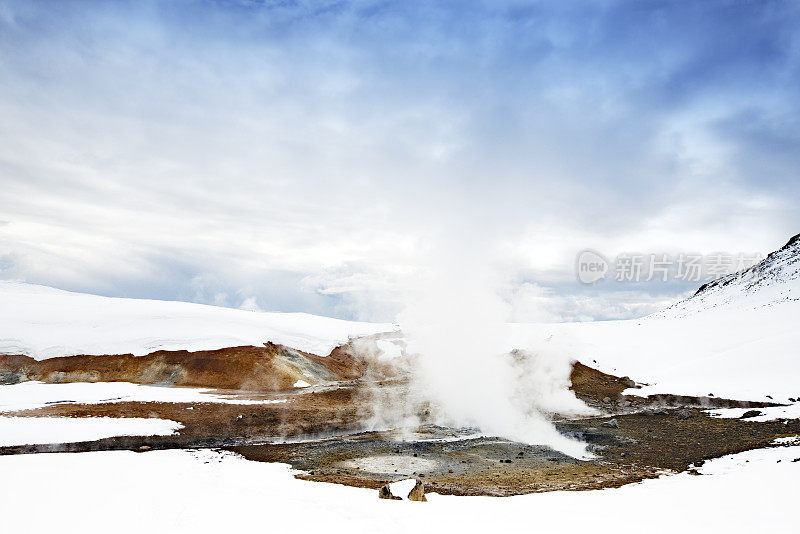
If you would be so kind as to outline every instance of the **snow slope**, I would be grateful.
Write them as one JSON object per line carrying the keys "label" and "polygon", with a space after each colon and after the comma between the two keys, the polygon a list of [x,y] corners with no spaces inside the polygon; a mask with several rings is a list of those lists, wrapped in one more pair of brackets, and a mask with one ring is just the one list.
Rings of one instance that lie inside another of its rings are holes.
{"label": "snow slope", "polygon": [[245,405],[279,403],[287,402],[287,399],[263,399],[257,400],[243,396],[224,394],[208,389],[185,387],[164,387],[123,382],[82,382],[58,384],[50,384],[30,381],[12,385],[3,385],[0,389],[0,413],[41,408],[49,405],[65,403],[76,404],[102,404],[124,402],[206,403],[220,403]]}
{"label": "snow slope", "polygon": [[641,319],[602,322],[525,325],[521,324],[509,325],[509,345],[566,354],[586,364],[617,375],[628,375],[636,381],[649,383],[637,394],[668,393],[695,395],[713,395],[738,399],[783,401],[800,396],[800,242],[799,235],[753,268],[718,280],[703,287],[693,296],[662,311]]}
{"label": "snow slope", "polygon": [[800,306],[793,302],[755,310],[735,310],[717,309],[695,314],[689,317],[667,318],[650,317],[639,320],[557,324],[509,325],[511,344],[535,351],[547,346],[548,351],[568,355],[586,364],[616,375],[626,375],[649,386],[631,392],[640,395],[667,393],[704,396],[712,393],[717,396],[745,400],[769,400],[768,395],[781,402],[800,395],[800,329],[797,324],[800,316]]}
{"label": "snow slope", "polygon": [[748,310],[763,308],[789,302],[800,302],[800,233],[790,239],[782,248],[771,253],[762,261],[750,268],[719,278],[701,286],[695,295],[653,315],[657,317],[682,317],[718,308]]}
{"label": "snow slope", "polygon": [[269,341],[323,356],[350,337],[395,330],[395,325],[346,321],[300,313],[278,313],[256,312],[182,302],[102,297],[64,291],[47,287],[16,282],[0,281],[0,354],[24,354],[38,359],[81,354],[126,354],[144,355],[157,350],[209,350],[242,345],[259,345]]}
{"label": "snow slope", "polygon": [[118,436],[141,436],[170,435],[183,428],[182,424],[171,420],[152,418],[125,418],[91,417],[74,418],[68,417],[0,417],[0,446],[30,445],[89,441]]}
{"label": "snow slope", "polygon": [[751,451],[706,462],[699,470],[705,477],[684,473],[613,489],[572,492],[551,492],[504,498],[427,495],[428,503],[378,500],[377,491],[292,479],[288,466],[247,461],[232,454],[212,451],[153,451],[139,454],[128,451],[0,456],[0,471],[11,484],[0,484],[0,500],[8,513],[3,514],[3,530],[16,533],[63,532],[174,532],[203,533],[267,531],[282,532],[401,532],[587,532],[599,533],[642,532],[796,532],[795,508],[800,462],[790,461],[800,456],[800,446],[784,447]]}

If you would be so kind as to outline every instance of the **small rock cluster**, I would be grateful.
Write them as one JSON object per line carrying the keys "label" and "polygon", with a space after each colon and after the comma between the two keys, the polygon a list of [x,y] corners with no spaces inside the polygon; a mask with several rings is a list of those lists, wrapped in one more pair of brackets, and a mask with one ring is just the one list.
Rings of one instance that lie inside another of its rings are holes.
{"label": "small rock cluster", "polygon": [[[408,500],[422,502],[427,502],[425,495],[424,485],[421,480],[417,480],[415,485],[407,496]],[[379,488],[379,499],[402,500],[402,497],[393,495],[388,484]]]}

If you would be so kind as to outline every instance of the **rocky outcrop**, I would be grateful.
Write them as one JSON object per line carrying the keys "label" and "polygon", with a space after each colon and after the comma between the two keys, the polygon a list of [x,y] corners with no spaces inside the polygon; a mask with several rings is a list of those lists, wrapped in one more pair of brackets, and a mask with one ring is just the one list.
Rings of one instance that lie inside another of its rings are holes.
{"label": "rocky outcrop", "polygon": [[272,343],[268,343],[261,347],[247,346],[205,351],[157,351],[144,356],[135,356],[130,354],[114,355],[56,357],[38,361],[24,355],[0,355],[0,384],[11,384],[32,380],[49,383],[125,381],[135,383],[189,386],[252,391],[274,391],[290,389],[299,380],[312,384],[351,379],[360,375],[361,367],[347,352],[337,353],[333,360]]}

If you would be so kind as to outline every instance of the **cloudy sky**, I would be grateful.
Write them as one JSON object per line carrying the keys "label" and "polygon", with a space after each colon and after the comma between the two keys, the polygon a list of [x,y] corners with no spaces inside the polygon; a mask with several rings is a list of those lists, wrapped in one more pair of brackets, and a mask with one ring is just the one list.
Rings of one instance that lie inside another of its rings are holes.
{"label": "cloudy sky", "polygon": [[619,253],[766,254],[800,231],[800,4],[792,1],[423,2],[337,1],[221,1],[49,2],[0,0],[0,279],[19,280],[105,295],[183,300],[254,309],[307,312],[371,320],[394,320],[414,279],[445,255],[454,272],[490,265],[499,294],[510,304],[511,319],[558,321],[642,316],[688,293],[700,283],[680,280],[581,284],[576,277],[576,255],[586,248],[598,251],[612,262]]}

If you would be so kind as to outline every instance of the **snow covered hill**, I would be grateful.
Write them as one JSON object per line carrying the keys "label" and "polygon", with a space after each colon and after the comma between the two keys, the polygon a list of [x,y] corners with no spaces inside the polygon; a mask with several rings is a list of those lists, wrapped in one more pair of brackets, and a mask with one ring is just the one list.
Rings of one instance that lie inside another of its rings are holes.
{"label": "snow covered hill", "polygon": [[753,309],[791,301],[800,301],[800,234],[793,236],[782,248],[769,254],[764,260],[749,268],[712,281],[700,287],[694,295],[656,314],[662,317],[676,317],[696,313],[715,308],[740,309]]}
{"label": "snow covered hill", "polygon": [[[786,401],[790,398],[800,398],[800,271],[800,236],[794,236],[786,245],[746,272],[726,277],[702,287],[695,295],[663,311],[641,319],[579,323],[507,325],[506,350],[523,349],[547,355],[554,364],[571,358],[616,375],[627,375],[649,385],[636,393],[713,394],[737,399]],[[258,345],[270,341],[323,356],[350,337],[397,330],[398,325],[352,322],[298,313],[260,313],[190,303],[101,297],[74,293],[24,283],[0,282],[0,354],[25,354],[39,359],[76,354],[145,354],[158,350],[208,350],[241,345]]]}
{"label": "snow covered hill", "polygon": [[273,313],[248,311],[182,302],[104,297],[70,292],[42,286],[16,282],[0,281],[0,354],[24,354],[38,359],[81,354],[126,354],[143,355],[158,350],[210,350],[243,345],[260,345],[269,341],[323,356],[328,355],[333,348],[353,337],[394,330],[396,325],[347,321],[301,313]]}
{"label": "snow covered hill", "polygon": [[719,279],[700,288],[695,295],[664,310],[640,319],[598,322],[526,325],[510,325],[510,344],[569,355],[586,364],[617,375],[629,375],[636,380],[650,384],[636,394],[666,393],[721,396],[738,399],[787,401],[791,398],[800,398],[800,252],[800,234],[753,268]]}

